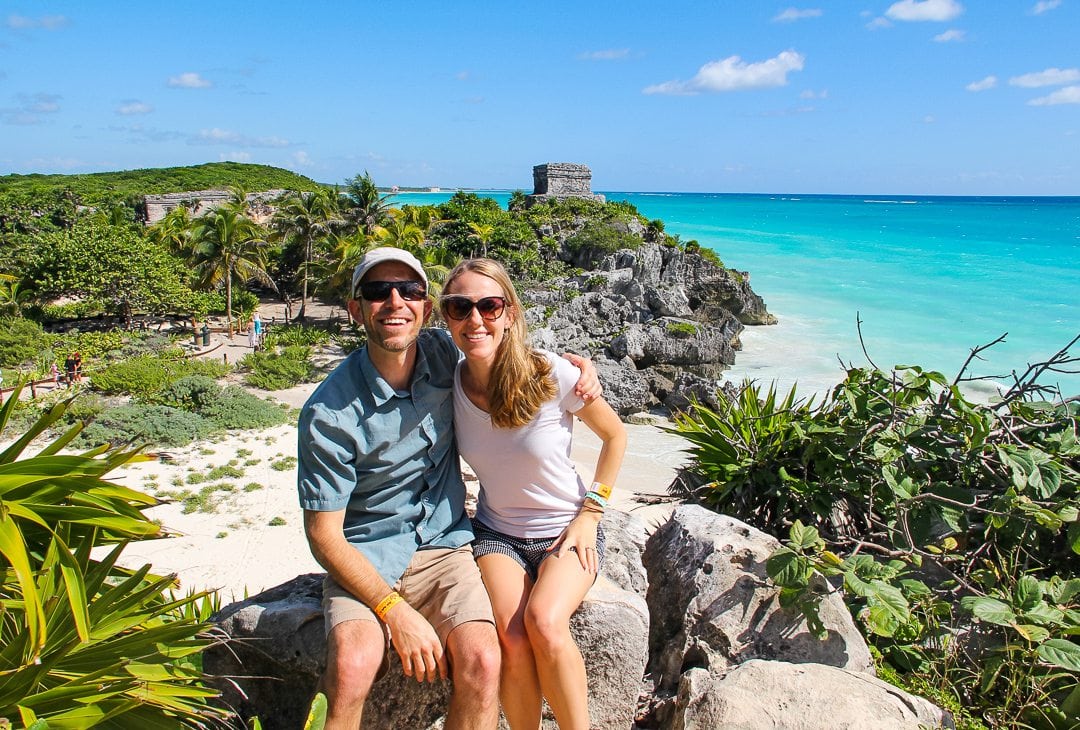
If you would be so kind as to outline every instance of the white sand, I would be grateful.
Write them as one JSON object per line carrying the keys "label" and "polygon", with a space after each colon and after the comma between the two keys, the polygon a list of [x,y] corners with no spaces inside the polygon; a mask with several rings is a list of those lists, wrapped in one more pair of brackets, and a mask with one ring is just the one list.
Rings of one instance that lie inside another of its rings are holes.
{"label": "white sand", "polygon": [[[157,574],[178,573],[181,591],[192,589],[219,589],[224,603],[279,585],[303,573],[322,571],[311,555],[303,534],[302,513],[297,503],[295,459],[296,445],[295,426],[287,425],[263,431],[240,432],[170,452],[173,460],[132,464],[110,473],[111,480],[154,494],[200,489],[208,484],[230,483],[236,488],[231,492],[216,491],[213,511],[195,510],[185,514],[183,505],[175,502],[150,509],[146,514],[179,535],[166,539],[133,543],[125,549],[122,562],[132,568],[150,562]],[[637,498],[652,501],[667,494],[666,489],[683,460],[683,440],[654,427],[629,425],[629,447],[612,502],[615,507],[639,515],[651,529],[670,512],[671,503],[642,505]],[[580,422],[576,425],[573,455],[583,479],[590,481],[600,441]],[[239,477],[192,484],[186,483],[191,473],[202,474],[233,459],[244,474]],[[273,394],[280,400],[299,407],[315,386],[308,385]],[[286,458],[293,465],[279,471],[270,465]],[[259,486],[247,492],[244,485]]]}

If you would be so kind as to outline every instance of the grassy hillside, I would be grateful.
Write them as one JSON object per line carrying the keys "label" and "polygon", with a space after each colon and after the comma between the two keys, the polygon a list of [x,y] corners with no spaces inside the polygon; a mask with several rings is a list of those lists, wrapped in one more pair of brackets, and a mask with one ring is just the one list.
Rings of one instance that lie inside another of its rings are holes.
{"label": "grassy hillside", "polygon": [[67,175],[57,174],[48,175],[40,174],[0,176],[0,194],[48,196],[67,190],[74,194],[80,202],[91,205],[107,201],[131,201],[144,195],[221,188],[238,185],[249,191],[276,189],[300,190],[304,191],[317,189],[319,184],[304,176],[283,169],[263,165],[229,162],[219,162],[192,166]]}

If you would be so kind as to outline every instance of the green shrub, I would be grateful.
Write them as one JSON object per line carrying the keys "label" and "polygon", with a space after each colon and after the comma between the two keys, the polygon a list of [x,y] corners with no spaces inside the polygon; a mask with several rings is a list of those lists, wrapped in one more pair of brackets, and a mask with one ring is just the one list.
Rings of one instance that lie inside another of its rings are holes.
{"label": "green shrub", "polygon": [[575,253],[582,251],[590,251],[600,254],[610,254],[622,249],[637,249],[641,244],[643,240],[619,226],[590,220],[579,232],[567,239],[566,244],[569,250]]}
{"label": "green shrub", "polygon": [[311,349],[305,346],[294,346],[275,351],[257,351],[244,357],[240,365],[248,370],[244,380],[250,385],[266,390],[282,390],[314,379],[316,370],[310,359]]}
{"label": "green shrub", "polygon": [[242,430],[267,428],[289,422],[289,412],[286,407],[260,398],[237,386],[227,386],[220,393],[216,401],[199,413],[220,427],[229,430],[238,429]]}
{"label": "green shrub", "polygon": [[278,347],[301,346],[313,346],[320,345],[330,342],[332,336],[330,332],[321,328],[295,324],[275,325],[269,330],[264,339],[264,345],[268,351]]}
{"label": "green shrub", "polygon": [[170,383],[186,376],[203,375],[211,378],[222,377],[228,370],[228,366],[215,359],[178,359],[172,351],[161,355],[140,355],[128,360],[111,363],[93,374],[92,385],[95,390],[113,394],[128,394],[141,399],[151,400]]}
{"label": "green shrub", "polygon": [[1042,401],[1047,392],[1035,379],[1069,363],[1067,347],[1048,361],[1033,366],[999,401],[987,405],[968,402],[959,389],[965,370],[951,380],[916,366],[900,366],[894,372],[853,368],[820,407],[796,401],[794,390],[784,399],[747,384],[733,402],[722,399],[716,412],[699,406],[677,420],[677,429],[691,442],[692,470],[703,483],[692,495],[714,509],[747,522],[785,541],[767,560],[767,574],[780,588],[780,605],[802,612],[815,634],[825,631],[817,614],[821,594],[811,588],[821,576],[840,589],[868,639],[897,673],[923,678],[995,727],[1073,727],[1080,719],[1080,579],[1080,401]]}
{"label": "green shrub", "polygon": [[699,331],[698,326],[690,322],[672,322],[668,321],[666,328],[668,333],[676,337],[685,338],[697,335]]}
{"label": "green shrub", "polygon": [[85,300],[60,304],[47,304],[38,308],[36,315],[43,322],[61,322],[67,320],[73,320],[89,318],[104,313],[105,309],[101,303],[93,300]]}
{"label": "green shrub", "polygon": [[22,318],[2,318],[0,322],[0,367],[13,368],[35,362],[47,337],[41,326],[35,322]]}
{"label": "green shrub", "polygon": [[280,471],[287,471],[293,468],[297,465],[297,457],[293,456],[286,456],[278,460],[271,462],[270,466],[273,470]]}
{"label": "green shrub", "polygon": [[131,404],[111,409],[103,413],[79,434],[76,444],[87,448],[106,443],[117,444],[132,443],[174,447],[186,445],[210,435],[216,429],[212,422],[196,414],[162,405]]}

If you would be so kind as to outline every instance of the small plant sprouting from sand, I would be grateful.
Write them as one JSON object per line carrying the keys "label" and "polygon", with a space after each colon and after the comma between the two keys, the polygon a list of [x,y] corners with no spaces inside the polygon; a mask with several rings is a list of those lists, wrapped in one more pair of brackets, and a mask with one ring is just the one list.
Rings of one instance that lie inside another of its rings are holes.
{"label": "small plant sprouting from sand", "polygon": [[243,492],[251,492],[259,490],[263,488],[263,485],[257,482],[250,482],[243,486]]}
{"label": "small plant sprouting from sand", "polygon": [[[254,453],[250,450],[245,448],[241,448],[236,451],[236,457],[241,458],[251,457]],[[243,439],[243,443],[247,441],[247,439]]]}
{"label": "small plant sprouting from sand", "polygon": [[197,453],[201,455],[210,456],[216,454],[216,450],[206,447],[201,447]]}
{"label": "small plant sprouting from sand", "polygon": [[226,531],[221,531],[216,534],[216,539],[222,539],[227,537],[229,533]]}
{"label": "small plant sprouting from sand", "polygon": [[296,467],[297,459],[295,456],[286,456],[270,463],[270,467],[277,471],[287,471]]}
{"label": "small plant sprouting from sand", "polygon": [[276,516],[268,522],[268,526],[283,526],[287,524],[286,520],[280,516]]}

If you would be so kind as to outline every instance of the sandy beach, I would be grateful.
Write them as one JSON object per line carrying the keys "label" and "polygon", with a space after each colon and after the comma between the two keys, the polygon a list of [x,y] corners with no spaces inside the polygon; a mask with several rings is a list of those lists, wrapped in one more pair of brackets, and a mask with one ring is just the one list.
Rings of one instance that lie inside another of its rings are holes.
{"label": "sandy beach", "polygon": [[[295,455],[296,445],[295,425],[285,425],[261,431],[237,432],[168,452],[169,459],[130,464],[111,473],[111,480],[173,501],[146,511],[176,536],[130,544],[121,561],[132,568],[149,562],[158,574],[177,573],[180,591],[218,589],[223,604],[283,583],[298,575],[322,570],[312,557],[303,534],[302,513],[297,503]],[[666,489],[684,459],[683,440],[654,426],[628,425],[629,445],[613,500],[614,507],[637,514],[652,529],[671,509],[670,503],[654,503],[667,495]],[[575,428],[574,458],[585,481],[590,478],[600,442],[579,422]],[[315,383],[271,394],[280,401],[299,408],[313,390]],[[196,492],[207,486],[209,495],[199,507],[174,498],[179,491]],[[465,469],[470,490],[477,485]],[[214,469],[226,474],[215,479]]]}

